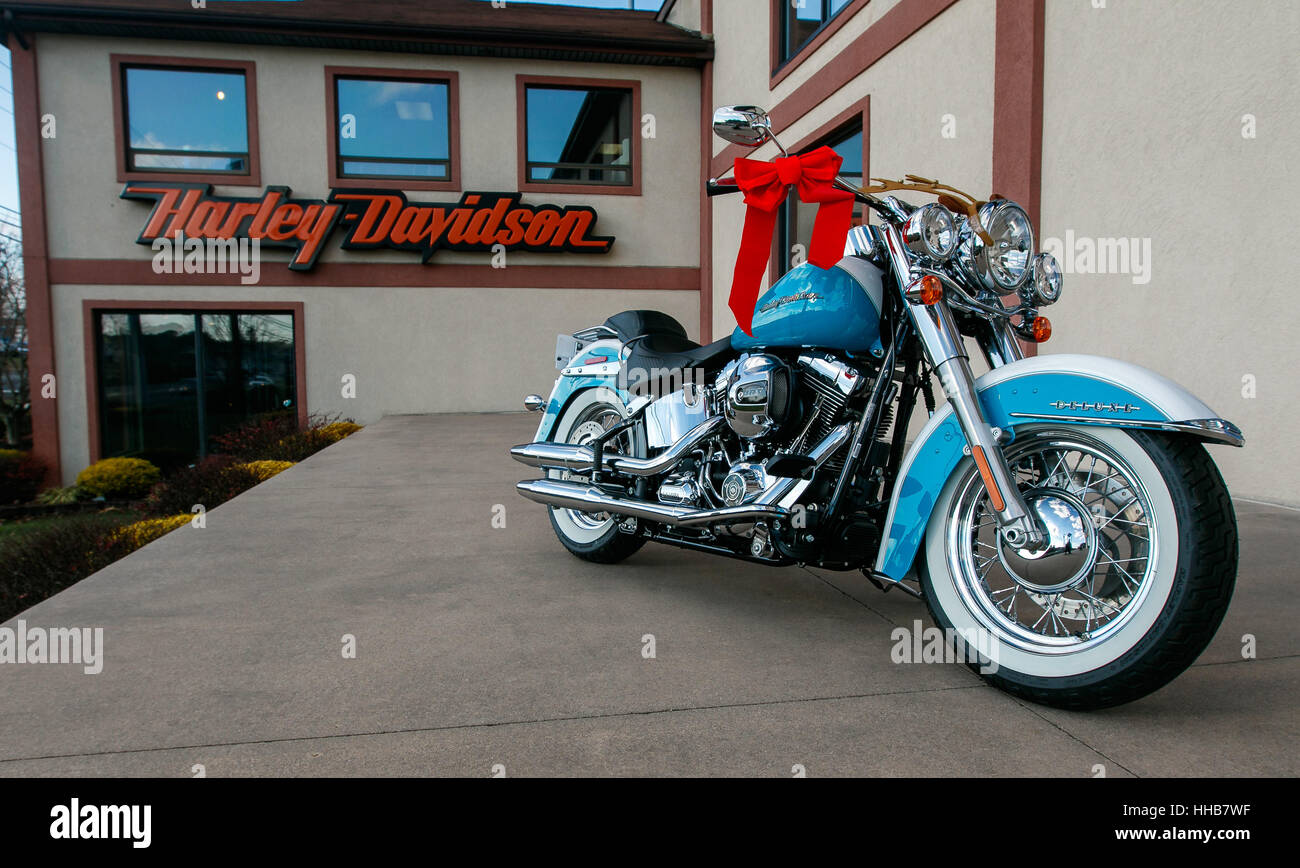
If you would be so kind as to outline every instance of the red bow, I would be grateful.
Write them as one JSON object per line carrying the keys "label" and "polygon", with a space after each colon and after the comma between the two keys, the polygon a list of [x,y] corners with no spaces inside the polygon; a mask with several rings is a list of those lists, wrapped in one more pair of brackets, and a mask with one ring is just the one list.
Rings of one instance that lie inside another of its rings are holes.
{"label": "red bow", "polygon": [[734,174],[747,206],[740,248],[735,267],[729,305],[743,331],[752,336],[752,319],[762,277],[768,263],[778,206],[787,198],[789,185],[796,186],[800,202],[819,203],[810,246],[809,261],[822,268],[829,268],[841,260],[852,217],[854,198],[852,193],[832,186],[843,159],[829,147],[823,146],[805,154],[778,158],[772,163],[742,158],[735,159]]}

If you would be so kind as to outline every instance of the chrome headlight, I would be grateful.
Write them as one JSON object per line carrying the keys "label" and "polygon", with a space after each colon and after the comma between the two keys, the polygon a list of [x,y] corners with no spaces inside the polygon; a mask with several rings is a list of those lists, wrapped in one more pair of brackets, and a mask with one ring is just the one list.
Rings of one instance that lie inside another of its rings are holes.
{"label": "chrome headlight", "polygon": [[1013,291],[1023,286],[1031,273],[1035,242],[1032,224],[1023,208],[1008,200],[997,200],[983,204],[979,210],[980,223],[992,239],[992,244],[987,244],[972,230],[963,239],[963,266],[974,273],[987,289],[1001,293]]}
{"label": "chrome headlight", "polygon": [[1032,294],[1035,302],[1040,305],[1050,305],[1059,299],[1062,287],[1062,272],[1056,259],[1052,254],[1040,253],[1033,260]]}
{"label": "chrome headlight", "polygon": [[957,226],[952,213],[941,204],[931,203],[923,206],[911,214],[903,227],[903,238],[911,253],[938,261],[947,260],[956,250],[958,243]]}

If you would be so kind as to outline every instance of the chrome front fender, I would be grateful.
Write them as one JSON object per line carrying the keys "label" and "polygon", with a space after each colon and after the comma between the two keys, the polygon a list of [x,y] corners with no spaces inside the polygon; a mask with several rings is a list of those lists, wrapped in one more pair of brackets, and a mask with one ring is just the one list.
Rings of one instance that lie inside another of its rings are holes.
{"label": "chrome front fender", "polygon": [[[976,380],[976,390],[990,425],[1014,433],[1019,426],[1053,422],[1068,425],[1101,426],[1180,432],[1213,442],[1244,446],[1241,431],[1177,383],[1138,365],[1090,355],[1062,354],[1030,357],[997,368]],[[893,492],[875,568],[880,577],[900,581],[910,570],[921,544],[932,509],[944,485],[963,458],[966,441],[949,404],[934,414],[904,457]]]}

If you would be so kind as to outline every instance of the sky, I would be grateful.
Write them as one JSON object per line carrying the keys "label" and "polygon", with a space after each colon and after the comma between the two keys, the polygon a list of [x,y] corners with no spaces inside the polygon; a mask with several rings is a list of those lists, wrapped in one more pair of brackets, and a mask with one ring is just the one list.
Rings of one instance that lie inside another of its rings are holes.
{"label": "sky", "polygon": [[18,196],[15,139],[13,123],[13,105],[10,51],[0,45],[0,234],[18,238]]}

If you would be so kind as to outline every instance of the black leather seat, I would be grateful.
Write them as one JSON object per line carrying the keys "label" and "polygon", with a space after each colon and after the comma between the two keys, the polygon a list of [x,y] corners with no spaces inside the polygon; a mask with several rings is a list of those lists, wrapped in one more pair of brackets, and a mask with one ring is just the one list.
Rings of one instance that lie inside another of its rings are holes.
{"label": "black leather seat", "polygon": [[690,369],[701,368],[706,374],[716,372],[733,354],[729,337],[702,346],[690,340],[681,324],[668,314],[650,310],[628,310],[606,319],[605,325],[616,332],[621,341],[631,346],[627,366],[630,370],[639,369],[647,376],[656,369]]}

